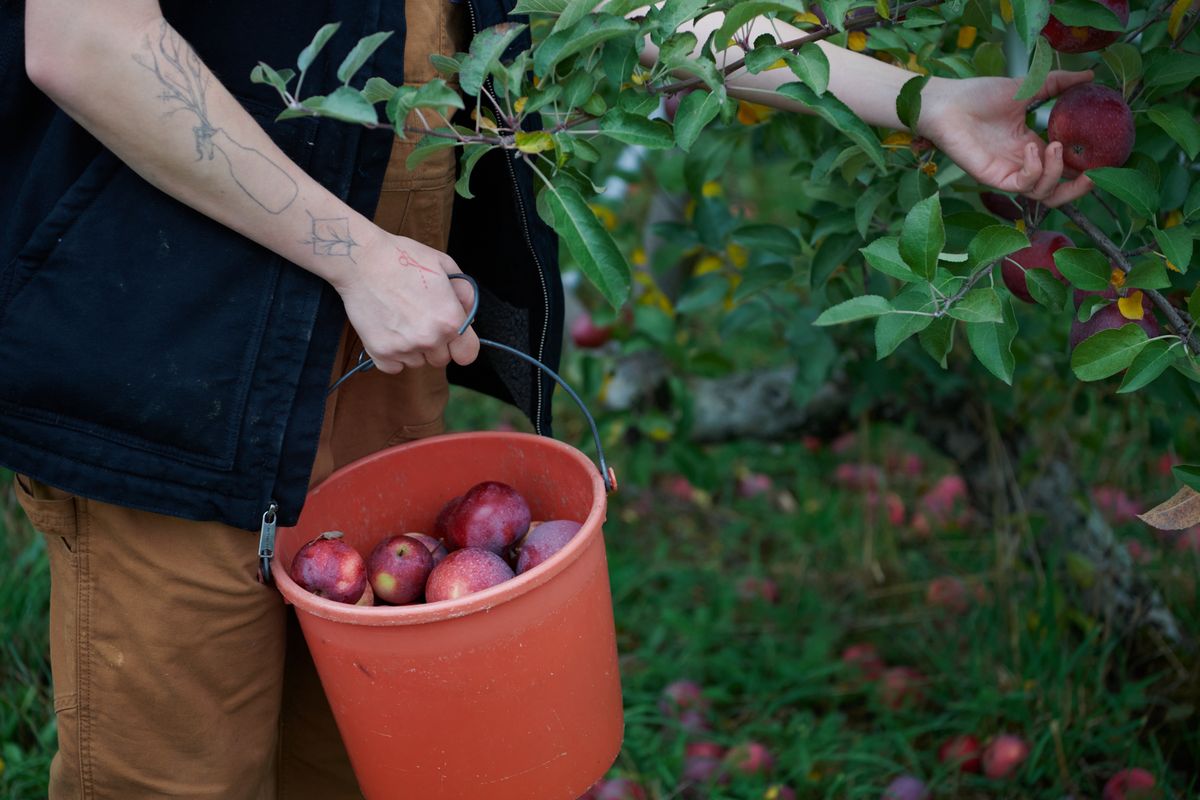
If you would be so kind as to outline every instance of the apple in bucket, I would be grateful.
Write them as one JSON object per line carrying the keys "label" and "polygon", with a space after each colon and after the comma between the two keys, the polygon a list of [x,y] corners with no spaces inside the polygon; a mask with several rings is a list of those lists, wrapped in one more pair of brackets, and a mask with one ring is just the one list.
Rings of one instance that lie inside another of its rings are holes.
{"label": "apple in bucket", "polygon": [[524,497],[512,487],[499,481],[484,481],[470,488],[448,513],[445,522],[445,540],[449,549],[480,548],[498,554],[512,545],[528,531],[531,520],[530,509]]}
{"label": "apple in bucket", "polygon": [[516,576],[510,566],[496,553],[480,548],[468,547],[451,552],[430,574],[425,588],[426,602],[432,603],[444,600],[451,600],[495,586]]}
{"label": "apple in bucket", "polygon": [[377,599],[390,605],[404,605],[418,600],[424,592],[426,581],[434,566],[431,550],[426,544],[411,535],[397,534],[385,538],[379,542],[367,557],[366,564],[369,583]]}
{"label": "apple in bucket", "polygon": [[343,533],[339,531],[327,531],[302,546],[293,559],[289,571],[289,576],[302,588],[314,594],[337,602],[353,604],[360,601],[368,587],[365,560],[357,551],[343,540]]}

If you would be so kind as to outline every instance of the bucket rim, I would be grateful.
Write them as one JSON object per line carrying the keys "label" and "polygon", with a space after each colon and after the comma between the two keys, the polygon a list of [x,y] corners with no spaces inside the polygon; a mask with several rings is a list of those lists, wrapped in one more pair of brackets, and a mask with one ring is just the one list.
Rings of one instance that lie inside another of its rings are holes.
{"label": "bucket rim", "polygon": [[[466,439],[517,441],[559,451],[587,469],[592,483],[592,504],[579,532],[554,556],[531,570],[487,589],[452,600],[397,606],[358,606],[322,598],[303,589],[290,578],[287,568],[274,569],[276,587],[287,601],[300,610],[326,620],[366,626],[392,626],[425,624],[457,618],[488,610],[517,598],[548,582],[580,558],[596,537],[602,539],[602,524],[606,518],[607,492],[603,478],[595,463],[582,451],[554,438],[531,433],[507,431],[472,431],[440,434],[388,447],[345,465],[332,473],[308,493],[309,500],[333,485],[344,475],[390,457],[397,451],[415,451]],[[280,527],[280,533],[295,529]]]}

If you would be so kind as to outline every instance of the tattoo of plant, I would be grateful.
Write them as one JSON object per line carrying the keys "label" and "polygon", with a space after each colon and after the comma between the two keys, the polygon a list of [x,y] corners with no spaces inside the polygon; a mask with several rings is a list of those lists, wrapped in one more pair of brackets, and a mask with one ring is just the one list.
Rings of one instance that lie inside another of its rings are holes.
{"label": "tattoo of plant", "polygon": [[310,238],[304,241],[305,244],[311,244],[315,255],[324,256],[344,256],[356,263],[351,249],[360,245],[352,237],[349,228],[349,218],[317,218],[310,212],[306,210],[311,220],[311,229]]}
{"label": "tattoo of plant", "polygon": [[133,54],[134,61],[154,74],[161,87],[160,100],[170,106],[167,117],[183,111],[194,115],[197,124],[193,127],[197,160],[216,161],[219,153],[232,179],[242,192],[270,214],[280,214],[291,206],[298,193],[298,184],[283,168],[257,149],[243,145],[211,122],[207,106],[207,94],[212,78],[193,49],[164,21],[160,26],[157,43],[148,36],[145,42],[146,54]]}

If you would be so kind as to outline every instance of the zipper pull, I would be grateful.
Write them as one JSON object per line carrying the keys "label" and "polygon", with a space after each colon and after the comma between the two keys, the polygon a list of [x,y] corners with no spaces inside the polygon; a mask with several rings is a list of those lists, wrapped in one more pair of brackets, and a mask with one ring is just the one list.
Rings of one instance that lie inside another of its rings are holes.
{"label": "zipper pull", "polygon": [[261,524],[258,554],[260,563],[259,568],[258,581],[266,585],[273,585],[271,570],[271,564],[274,554],[278,505],[275,501],[271,501],[267,510],[263,515]]}

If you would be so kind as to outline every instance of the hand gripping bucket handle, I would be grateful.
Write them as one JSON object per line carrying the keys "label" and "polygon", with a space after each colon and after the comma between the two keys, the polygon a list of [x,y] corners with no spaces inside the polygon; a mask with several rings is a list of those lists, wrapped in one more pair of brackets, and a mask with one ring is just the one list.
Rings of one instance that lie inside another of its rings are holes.
{"label": "hand gripping bucket handle", "polygon": [[[596,447],[598,467],[608,493],[616,492],[618,485],[615,472],[607,463],[597,425],[587,406],[575,390],[557,373],[539,360],[508,345],[481,337],[479,341],[481,345],[499,349],[523,360],[539,369],[551,378],[566,392],[579,407],[587,421]],[[470,276],[463,273],[456,273],[447,276],[451,279],[464,280],[472,286],[474,297],[471,309],[458,331],[458,335],[463,335],[473,322],[479,308],[479,294],[477,282]],[[327,392],[327,397],[333,394],[344,382],[357,373],[368,371],[374,367],[374,363],[364,350],[360,353],[356,366],[338,379]],[[260,554],[260,567],[263,580],[268,584],[272,583],[271,563],[273,552]],[[269,520],[265,514],[263,524],[274,524],[273,519]]]}

